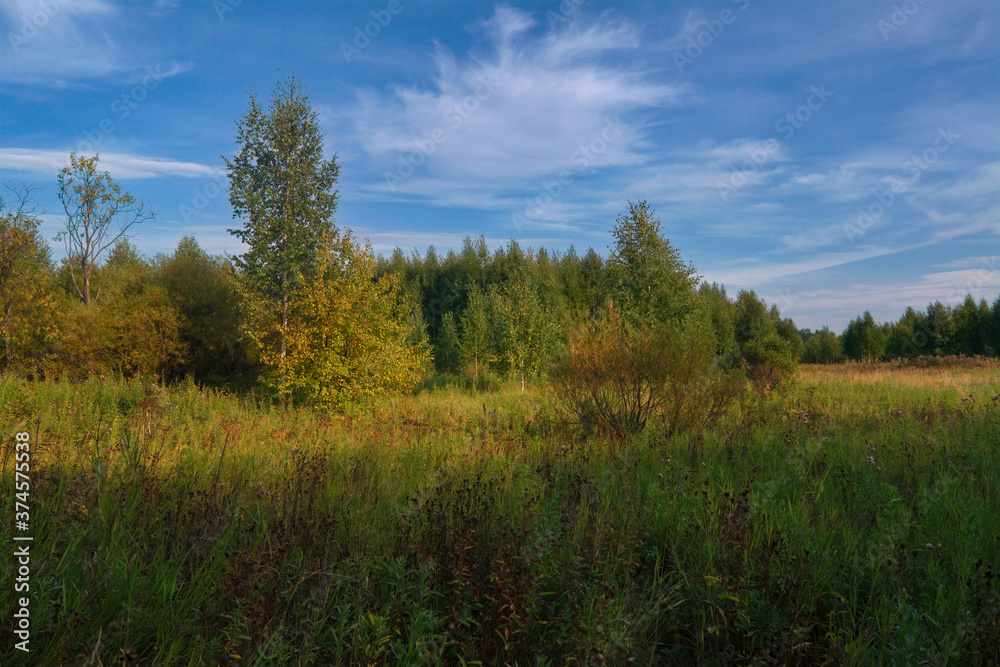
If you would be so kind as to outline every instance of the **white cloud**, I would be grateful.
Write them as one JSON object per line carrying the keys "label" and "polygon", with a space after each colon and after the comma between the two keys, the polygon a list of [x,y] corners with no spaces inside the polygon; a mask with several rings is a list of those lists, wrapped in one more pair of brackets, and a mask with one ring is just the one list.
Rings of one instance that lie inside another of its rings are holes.
{"label": "white cloud", "polygon": [[915,244],[907,247],[889,248],[874,245],[850,249],[842,252],[831,252],[785,262],[767,260],[757,257],[737,261],[722,266],[706,268],[705,275],[711,275],[712,279],[728,285],[741,286],[748,286],[765,284],[778,279],[795,277],[815,271],[841,266],[864,260],[911,250],[925,244]]}
{"label": "white cloud", "polygon": [[[133,14],[106,0],[0,0],[0,21],[4,27],[3,42],[3,57],[0,61],[0,80],[12,83],[63,87],[113,77],[127,83],[143,75],[150,62],[159,62],[167,77],[189,70],[192,65],[162,64],[172,59],[159,56],[151,61],[144,52],[151,51],[155,48],[137,32]],[[171,3],[161,0],[144,8],[155,18],[171,11]]]}
{"label": "white cloud", "polygon": [[[99,156],[98,169],[109,172],[114,179],[138,179],[174,176],[195,178],[202,177],[216,177],[222,174],[222,170],[197,163],[176,161],[171,159],[116,153],[104,153]],[[52,176],[64,167],[69,166],[69,156],[65,151],[12,148],[0,148],[0,163],[5,171],[34,172]]]}
{"label": "white cloud", "polygon": [[1000,291],[1000,256],[967,257],[962,263],[972,267],[959,270],[933,272],[908,279],[881,283],[856,283],[834,288],[797,291],[790,290],[779,296],[779,306],[783,314],[794,318],[797,326],[817,329],[826,323],[832,330],[839,333],[850,319],[869,309],[877,321],[895,321],[908,306],[920,310],[936,300],[952,307],[961,302],[968,292],[975,300],[984,299],[991,304]]}
{"label": "white cloud", "polygon": [[634,26],[599,22],[580,31],[575,25],[547,32],[541,40],[528,40],[526,34],[538,25],[530,14],[500,5],[492,18],[478,26],[487,35],[488,53],[459,60],[440,44],[432,57],[437,72],[422,86],[398,87],[389,91],[360,90],[354,115],[354,129],[364,152],[379,172],[394,175],[392,191],[384,181],[369,188],[388,196],[417,195],[436,205],[467,205],[475,202],[464,195],[474,191],[484,209],[508,200],[515,190],[514,201],[540,187],[538,182],[566,170],[582,173],[608,167],[634,166],[645,162],[643,127],[626,119],[631,112],[677,103],[682,92],[677,87],[653,82],[642,72],[608,65],[603,57],[608,51],[635,48],[640,40]]}

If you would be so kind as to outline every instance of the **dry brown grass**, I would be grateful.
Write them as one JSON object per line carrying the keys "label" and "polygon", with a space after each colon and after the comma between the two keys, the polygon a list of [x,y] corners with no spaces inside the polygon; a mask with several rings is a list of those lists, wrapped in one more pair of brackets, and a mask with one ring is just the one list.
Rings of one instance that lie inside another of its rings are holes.
{"label": "dry brown grass", "polygon": [[807,383],[829,382],[834,383],[889,384],[902,387],[925,388],[954,388],[961,393],[977,388],[995,386],[1000,390],[1000,359],[969,359],[964,364],[960,360],[954,363],[927,367],[900,364],[893,362],[876,363],[812,364],[804,364],[800,366],[801,379]]}

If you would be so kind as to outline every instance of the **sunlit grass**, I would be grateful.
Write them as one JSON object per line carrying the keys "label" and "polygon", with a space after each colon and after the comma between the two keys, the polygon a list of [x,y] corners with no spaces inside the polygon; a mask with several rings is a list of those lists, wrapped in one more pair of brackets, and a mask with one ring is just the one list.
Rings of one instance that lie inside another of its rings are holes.
{"label": "sunlit grass", "polygon": [[[793,388],[763,405],[745,404],[709,432],[665,438],[655,427],[624,444],[568,424],[541,383],[522,396],[514,385],[436,381],[416,395],[389,398],[332,416],[302,409],[283,411],[262,401],[184,385],[168,389],[139,381],[29,384],[10,378],[0,380],[0,408],[4,421],[2,485],[13,489],[11,434],[23,428],[39,439],[32,463],[32,664],[334,664],[618,664],[623,662],[693,664],[993,664],[997,659],[1000,601],[994,575],[999,567],[1000,393],[995,366],[921,369],[847,365],[803,367]],[[6,624],[0,632],[2,664],[26,664]],[[0,594],[5,609],[14,609],[9,585]],[[12,517],[13,498],[4,493],[4,511]]]}

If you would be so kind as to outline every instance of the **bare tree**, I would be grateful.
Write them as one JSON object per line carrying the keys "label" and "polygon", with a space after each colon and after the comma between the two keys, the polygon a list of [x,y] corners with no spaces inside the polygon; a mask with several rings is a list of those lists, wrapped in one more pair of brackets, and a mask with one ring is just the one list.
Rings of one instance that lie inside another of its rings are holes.
{"label": "bare tree", "polygon": [[[67,217],[66,227],[56,238],[65,242],[72,281],[77,294],[88,305],[91,301],[91,285],[93,270],[103,252],[127,235],[133,225],[151,220],[155,216],[145,203],[138,201],[111,179],[109,173],[97,171],[98,155],[90,158],[72,153],[70,166],[63,168],[58,175],[59,195]],[[77,278],[77,267],[81,274],[82,286]],[[99,288],[95,300],[101,296]]]}

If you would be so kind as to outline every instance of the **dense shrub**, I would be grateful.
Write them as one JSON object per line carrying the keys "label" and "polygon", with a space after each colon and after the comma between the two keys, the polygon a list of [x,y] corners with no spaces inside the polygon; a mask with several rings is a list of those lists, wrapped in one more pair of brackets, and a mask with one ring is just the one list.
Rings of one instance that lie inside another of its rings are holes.
{"label": "dense shrub", "polygon": [[658,421],[670,432],[710,425],[719,419],[745,384],[738,371],[721,371],[715,362],[711,337],[695,329],[678,326],[630,326],[623,322],[618,310],[611,309],[603,320],[586,328],[575,336],[566,355],[555,366],[552,372],[553,385],[558,398],[582,423],[592,423],[620,438],[642,430],[650,421]]}
{"label": "dense shrub", "polygon": [[[743,290],[737,296],[735,324],[739,364],[745,371],[752,387],[759,395],[766,396],[793,377],[797,368],[798,347],[804,348],[793,327],[782,321],[776,307],[768,310],[763,300],[752,291]],[[790,340],[794,331],[796,340]]]}
{"label": "dense shrub", "polygon": [[[162,378],[170,376],[185,355],[185,346],[180,334],[181,317],[165,289],[153,283],[151,267],[128,241],[121,241],[114,248],[106,264],[95,271],[93,284],[99,286],[87,304],[68,295],[64,315],[47,366],[47,375],[56,376],[66,372],[71,378],[81,380],[93,375],[130,378],[148,374]],[[65,281],[66,263],[61,277]]]}

